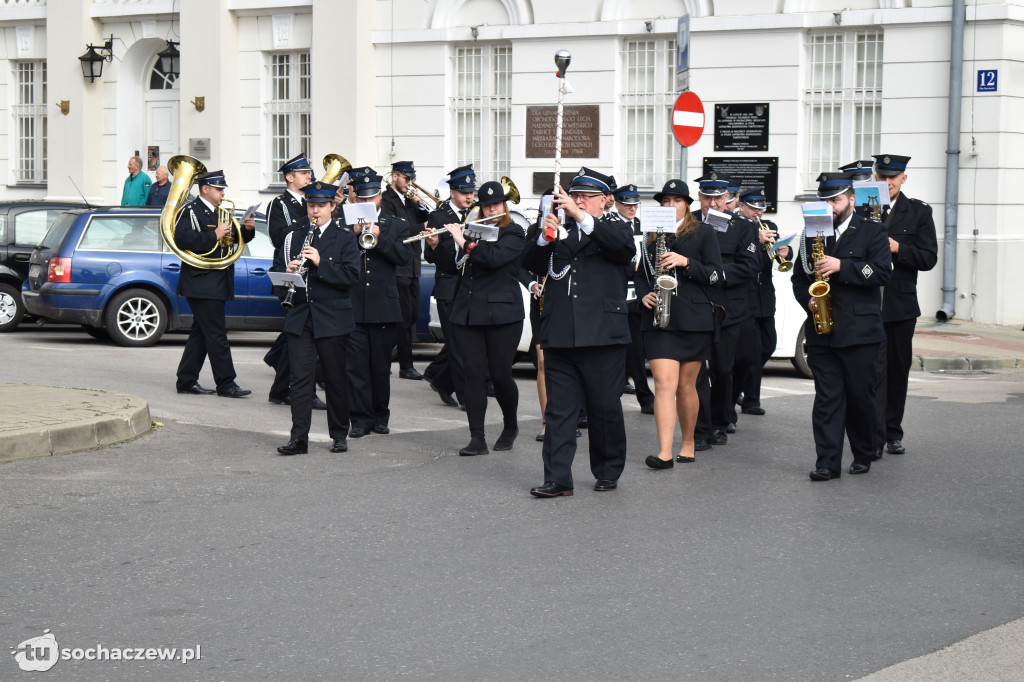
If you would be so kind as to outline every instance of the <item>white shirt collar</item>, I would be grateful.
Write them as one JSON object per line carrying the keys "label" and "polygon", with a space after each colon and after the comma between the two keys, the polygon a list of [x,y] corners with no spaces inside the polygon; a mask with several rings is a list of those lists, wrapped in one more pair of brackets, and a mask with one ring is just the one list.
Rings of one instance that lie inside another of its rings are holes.
{"label": "white shirt collar", "polygon": [[198,197],[201,202],[205,204],[209,211],[216,214],[218,210],[213,205],[200,195]]}
{"label": "white shirt collar", "polygon": [[294,191],[290,188],[286,188],[286,190],[297,202],[301,204],[304,200],[304,195]]}
{"label": "white shirt collar", "polygon": [[849,226],[853,216],[853,211],[836,229],[837,240],[841,236]]}

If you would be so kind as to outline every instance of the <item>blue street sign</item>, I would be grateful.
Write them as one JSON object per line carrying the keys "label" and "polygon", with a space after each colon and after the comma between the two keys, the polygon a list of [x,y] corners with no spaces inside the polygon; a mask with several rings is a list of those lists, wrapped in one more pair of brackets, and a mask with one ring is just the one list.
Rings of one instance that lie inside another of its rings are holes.
{"label": "blue street sign", "polygon": [[996,92],[998,85],[998,73],[997,69],[980,70],[977,71],[977,92]]}

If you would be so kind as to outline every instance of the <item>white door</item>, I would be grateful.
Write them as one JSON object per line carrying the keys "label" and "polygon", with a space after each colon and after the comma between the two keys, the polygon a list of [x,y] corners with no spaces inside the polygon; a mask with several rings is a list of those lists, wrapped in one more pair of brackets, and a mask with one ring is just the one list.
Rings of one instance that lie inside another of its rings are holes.
{"label": "white door", "polygon": [[179,153],[179,139],[178,135],[179,127],[179,103],[176,99],[172,101],[147,101],[147,145],[159,147],[160,165],[165,165],[170,158]]}

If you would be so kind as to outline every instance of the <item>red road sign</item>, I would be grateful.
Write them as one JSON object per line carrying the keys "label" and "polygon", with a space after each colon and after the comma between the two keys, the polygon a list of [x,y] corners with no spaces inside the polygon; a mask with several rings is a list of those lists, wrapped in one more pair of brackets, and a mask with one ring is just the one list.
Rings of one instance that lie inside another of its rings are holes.
{"label": "red road sign", "polygon": [[694,145],[700,138],[704,130],[705,120],[704,107],[699,97],[692,91],[682,93],[677,99],[672,110],[672,130],[675,137],[680,144],[685,147]]}

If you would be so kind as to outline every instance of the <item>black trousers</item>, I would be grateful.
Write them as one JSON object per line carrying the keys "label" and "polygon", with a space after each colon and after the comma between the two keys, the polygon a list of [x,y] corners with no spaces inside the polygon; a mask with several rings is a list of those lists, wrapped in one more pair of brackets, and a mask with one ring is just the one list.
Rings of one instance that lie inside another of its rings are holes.
{"label": "black trousers", "polygon": [[[708,365],[710,382],[710,391],[705,394],[708,398],[701,396],[701,378],[698,374],[698,393],[702,407],[698,413],[698,424],[695,434],[704,432],[709,425],[711,430],[724,430],[730,422],[730,410],[733,400],[732,385],[733,369],[742,323],[737,323],[722,328],[719,341],[712,344],[711,353]],[[705,423],[702,429],[701,420],[710,420],[710,424]],[[708,408],[704,409],[705,400]]]}
{"label": "black trousers", "polygon": [[701,365],[696,381],[699,404],[697,421],[695,426],[694,435],[695,439],[709,441],[712,437],[713,430],[711,415],[711,390],[708,366],[708,362],[704,361]]}
{"label": "black trousers", "polygon": [[353,427],[359,427],[368,431],[375,425],[388,425],[389,417],[391,356],[398,336],[399,323],[357,323],[355,329],[349,336],[347,365],[350,388],[351,423]]}
{"label": "black trousers", "polygon": [[348,335],[314,338],[312,315],[307,320],[301,335],[288,334],[288,349],[290,358],[291,410],[292,421],[291,440],[307,442],[311,423],[313,398],[315,394],[317,357],[321,360],[326,388],[328,432],[332,439],[343,439],[347,437],[349,422],[349,390],[346,365]]}
{"label": "black trousers", "polygon": [[183,390],[189,388],[197,382],[205,360],[209,356],[211,368],[218,392],[224,392],[236,386],[235,380],[236,374],[234,369],[226,330],[225,313],[225,300],[186,298],[188,303],[193,312],[193,321],[192,328],[185,345],[177,370],[176,389]]}
{"label": "black trousers", "polygon": [[441,350],[424,371],[424,376],[440,390],[446,393],[455,393],[460,403],[464,403],[464,366],[455,335],[452,329],[451,318],[451,301],[437,299],[436,303],[445,343]]}
{"label": "black trousers", "polygon": [[269,398],[283,400],[290,396],[289,386],[290,378],[290,360],[287,345],[287,334],[282,332],[275,340],[265,359],[275,371],[275,377],[269,392]]}
{"label": "black trousers", "polygon": [[471,437],[483,439],[485,435],[485,419],[487,404],[486,382],[489,375],[493,384],[495,397],[502,412],[505,428],[517,427],[518,389],[511,371],[517,347],[522,334],[523,321],[498,325],[453,325],[458,346],[465,350],[463,357],[465,372],[465,401]]}
{"label": "black trousers", "polygon": [[416,332],[416,323],[419,315],[420,297],[420,288],[419,279],[415,277],[398,277],[397,281],[402,317],[402,321],[397,333],[397,357],[400,370],[413,369],[413,362],[412,345],[415,340]]}
{"label": "black trousers", "polygon": [[841,473],[844,435],[848,438],[855,462],[870,466],[875,448],[875,420],[874,391],[879,344],[862,344],[843,348],[807,345],[807,361],[814,375],[815,397],[812,412],[812,422],[817,459],[815,468],[826,468],[835,473]]}
{"label": "black trousers", "polygon": [[777,346],[777,334],[774,316],[752,318],[752,330],[742,330],[734,368],[733,387],[733,411],[731,416],[735,417],[735,404],[742,393],[744,399],[741,408],[760,407],[760,391],[764,366],[774,353]]}
{"label": "black trousers", "polygon": [[635,395],[638,402],[641,406],[653,404],[654,395],[648,384],[645,363],[645,355],[642,336],[640,330],[641,318],[638,301],[632,301],[627,303],[628,311],[628,319],[631,341],[627,351],[626,366],[627,377],[631,380],[636,391]]}
{"label": "black trousers", "polygon": [[913,354],[913,338],[917,319],[885,322],[886,342],[880,345],[878,357],[878,371],[875,385],[876,405],[876,447],[881,448],[885,446],[886,442],[903,439],[902,421],[904,416],[909,375]]}
{"label": "black trousers", "polygon": [[590,465],[595,479],[616,481],[624,469],[627,447],[621,401],[622,390],[625,383],[625,361],[628,344],[619,345],[573,348],[544,348],[545,378],[548,400],[545,416],[547,426],[543,447],[544,481],[573,488],[572,465],[577,448],[576,427],[581,390],[589,418]]}

